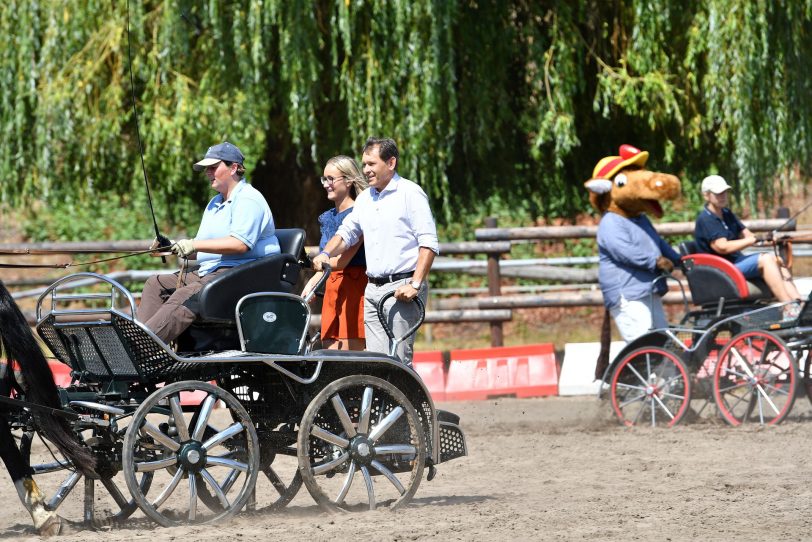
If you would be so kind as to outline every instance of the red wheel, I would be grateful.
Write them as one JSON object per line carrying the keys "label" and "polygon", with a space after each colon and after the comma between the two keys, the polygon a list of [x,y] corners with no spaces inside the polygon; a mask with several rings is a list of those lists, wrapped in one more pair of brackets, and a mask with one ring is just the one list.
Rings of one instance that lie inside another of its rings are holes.
{"label": "red wheel", "polygon": [[688,410],[691,394],[689,373],[684,362],[674,353],[658,347],[643,347],[630,353],[617,364],[611,376],[611,396],[612,406],[621,423],[629,426],[649,423],[652,427],[658,424],[670,427],[678,424]]}
{"label": "red wheel", "polygon": [[734,426],[749,422],[756,422],[769,425],[780,423],[790,411],[794,403],[798,381],[798,370],[793,355],[781,339],[766,331],[755,330],[741,333],[733,338],[722,351],[714,373],[713,388],[715,401],[724,420]]}

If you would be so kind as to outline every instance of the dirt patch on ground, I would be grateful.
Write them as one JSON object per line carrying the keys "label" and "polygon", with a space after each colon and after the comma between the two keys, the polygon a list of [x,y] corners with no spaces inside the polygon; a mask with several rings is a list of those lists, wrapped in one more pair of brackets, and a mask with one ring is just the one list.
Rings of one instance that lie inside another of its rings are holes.
{"label": "dirt patch on ground", "polygon": [[[73,534],[59,540],[121,541],[126,540],[246,540],[281,538],[296,541],[344,540],[353,539],[396,540],[434,539],[453,540],[551,539],[556,540],[687,540],[795,540],[808,538],[812,522],[806,509],[812,492],[812,473],[807,459],[810,442],[810,410],[806,398],[800,398],[790,418],[779,428],[731,428],[710,419],[671,430],[643,428],[623,429],[612,420],[607,403],[590,397],[485,401],[441,405],[460,414],[468,438],[469,456],[439,465],[437,477],[431,482],[423,481],[412,504],[399,512],[382,511],[336,515],[322,514],[304,489],[285,511],[242,515],[222,525],[160,528],[146,522],[139,512],[123,527]],[[0,511],[0,540],[29,539],[34,533],[7,477],[0,479],[6,504]],[[81,486],[59,510],[70,516],[81,515]]]}

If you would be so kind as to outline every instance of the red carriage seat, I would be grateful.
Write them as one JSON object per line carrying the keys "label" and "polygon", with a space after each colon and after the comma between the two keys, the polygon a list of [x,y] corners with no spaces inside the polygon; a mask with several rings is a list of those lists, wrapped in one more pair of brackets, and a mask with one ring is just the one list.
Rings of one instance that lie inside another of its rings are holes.
{"label": "red carriage seat", "polygon": [[770,298],[772,294],[762,279],[747,280],[739,269],[727,259],[715,255],[704,253],[698,253],[695,241],[685,241],[679,246],[686,277],[688,281],[693,303],[700,306],[730,302],[752,302],[757,300]]}

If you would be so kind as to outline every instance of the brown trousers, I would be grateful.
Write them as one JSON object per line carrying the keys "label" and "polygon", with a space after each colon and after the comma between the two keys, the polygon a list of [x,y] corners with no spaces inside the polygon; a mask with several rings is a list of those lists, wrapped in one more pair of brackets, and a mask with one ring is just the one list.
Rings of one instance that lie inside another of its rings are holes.
{"label": "brown trousers", "polygon": [[178,272],[170,274],[153,275],[145,283],[137,313],[137,319],[143,323],[166,343],[173,341],[190,326],[197,316],[196,310],[197,300],[196,294],[210,281],[229,269],[225,267],[216,270],[200,278],[195,272],[185,272],[178,288]]}

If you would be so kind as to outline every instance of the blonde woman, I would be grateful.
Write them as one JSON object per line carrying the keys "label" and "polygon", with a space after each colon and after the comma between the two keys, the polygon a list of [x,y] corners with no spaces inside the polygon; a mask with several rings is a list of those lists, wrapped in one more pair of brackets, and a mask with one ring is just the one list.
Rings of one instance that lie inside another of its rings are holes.
{"label": "blonde woman", "polygon": [[[359,243],[338,257],[329,259],[333,271],[326,284],[322,308],[321,333],[322,343],[325,348],[348,350],[365,350],[364,315],[364,293],[367,283],[365,255],[363,245]],[[328,160],[320,180],[328,198],[335,206],[318,217],[321,232],[320,249],[333,237],[346,216],[353,211],[355,199],[368,186],[357,161],[347,156],[339,155]],[[317,272],[305,287],[302,295],[306,295],[321,277],[323,273]]]}

